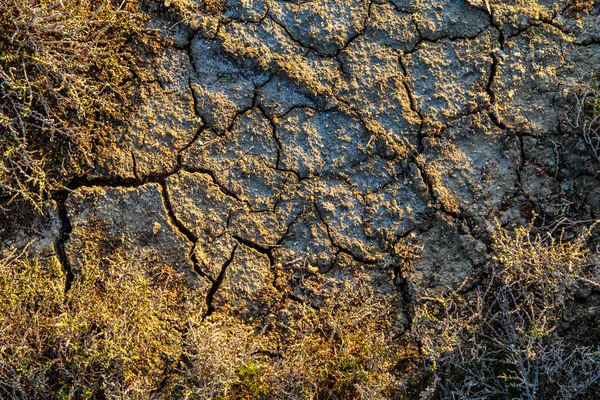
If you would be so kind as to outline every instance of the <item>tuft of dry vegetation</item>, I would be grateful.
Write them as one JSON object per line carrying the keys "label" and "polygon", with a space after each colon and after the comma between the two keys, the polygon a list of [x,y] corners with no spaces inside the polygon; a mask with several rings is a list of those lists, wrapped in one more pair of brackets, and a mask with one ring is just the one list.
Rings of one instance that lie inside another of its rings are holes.
{"label": "tuft of dry vegetation", "polygon": [[596,83],[587,86],[582,89],[579,95],[576,95],[576,102],[574,115],[570,123],[572,127],[579,130],[585,141],[591,153],[598,162],[600,162],[600,91]]}
{"label": "tuft of dry vegetation", "polygon": [[399,347],[393,336],[393,329],[398,313],[388,298],[378,295],[366,286],[348,284],[335,290],[332,295],[317,312],[310,312],[306,308],[296,327],[282,343],[283,352],[272,368],[268,387],[275,388],[272,398],[333,399],[366,399],[391,398],[398,385],[397,377],[393,373],[400,354]]}
{"label": "tuft of dry vegetation", "polygon": [[108,260],[100,267],[88,269],[74,281],[70,290],[65,293],[65,276],[57,259],[33,260],[12,256],[0,261],[0,397],[8,399],[85,398],[101,395],[107,398],[143,398],[159,388],[166,372],[179,360],[185,325],[185,314],[203,314],[202,301],[188,284],[182,274],[165,265],[147,273],[134,262],[121,259]]}
{"label": "tuft of dry vegetation", "polygon": [[560,324],[567,301],[582,280],[590,282],[585,273],[589,265],[582,237],[579,241],[569,242],[531,234],[528,229],[520,228],[512,235],[502,230],[493,238],[497,261],[490,269],[486,282],[478,289],[464,292],[461,287],[447,295],[423,300],[417,308],[413,328],[433,376],[431,385],[423,398],[470,398],[573,399],[580,398],[597,386],[600,379],[600,348],[578,345],[569,341],[560,334]]}
{"label": "tuft of dry vegetation", "polygon": [[134,36],[142,32],[144,23],[138,0],[110,0],[98,1],[84,0],[68,1],[0,0],[0,156],[0,196],[16,197],[20,196],[37,203],[47,191],[57,188],[65,171],[90,162],[86,159],[96,144],[110,139],[112,133],[126,118],[128,108],[125,102],[127,89],[134,78],[133,68],[135,63],[133,47],[129,44]]}
{"label": "tuft of dry vegetation", "polygon": [[253,324],[249,321],[221,314],[214,314],[205,320],[198,315],[190,316],[183,353],[182,362],[170,379],[167,397],[203,399],[366,399],[391,398],[399,386],[394,371],[399,352],[398,345],[393,339],[392,326],[396,318],[390,302],[366,288],[354,284],[334,289],[333,294],[318,311],[307,305],[298,305],[295,315],[285,327],[268,324]]}
{"label": "tuft of dry vegetation", "polygon": [[398,345],[393,339],[392,325],[396,318],[390,303],[366,288],[351,285],[334,289],[333,295],[318,311],[306,305],[299,305],[289,326],[275,328],[270,324],[256,326],[236,318],[215,314],[203,321],[199,318],[191,318],[184,351],[184,360],[171,384],[171,395],[180,398],[221,399],[364,399],[391,398],[399,386],[394,371],[399,352]]}
{"label": "tuft of dry vegetation", "polygon": [[55,327],[64,303],[64,275],[58,262],[54,259],[44,263],[37,261],[24,261],[14,253],[0,261],[0,397],[10,399],[43,398],[50,394],[52,385],[49,377],[59,365],[58,344],[59,340]]}

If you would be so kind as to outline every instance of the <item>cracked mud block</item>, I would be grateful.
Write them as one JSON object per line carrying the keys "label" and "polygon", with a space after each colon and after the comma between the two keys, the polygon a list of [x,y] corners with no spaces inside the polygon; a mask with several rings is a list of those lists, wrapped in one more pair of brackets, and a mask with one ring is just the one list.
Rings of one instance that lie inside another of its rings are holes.
{"label": "cracked mud block", "polygon": [[258,23],[264,18],[268,10],[267,2],[264,0],[227,0],[227,8],[224,13],[224,17],[227,18],[243,22],[251,22]]}
{"label": "cracked mud block", "polygon": [[245,210],[232,216],[229,226],[230,231],[240,240],[246,242],[255,244],[263,248],[268,248],[275,247],[283,238],[287,230],[286,226],[281,219],[281,215],[271,211],[251,212]]}
{"label": "cracked mud block", "polygon": [[553,27],[534,27],[519,35],[506,41],[503,52],[498,53],[498,71],[490,89],[495,93],[498,112],[502,121],[516,130],[536,136],[556,132],[561,124],[563,130],[570,129],[567,122],[573,106],[570,102],[585,83],[591,80],[600,61],[600,46],[596,45],[583,46],[572,44],[572,39]]}
{"label": "cracked mud block", "polygon": [[568,6],[569,0],[517,0],[508,2],[500,0],[467,0],[467,3],[471,6],[487,12],[491,11],[493,16],[494,23],[502,29],[506,36],[512,36],[532,26],[540,21],[551,21],[562,11]]}
{"label": "cracked mud block", "polygon": [[[389,0],[389,4],[393,5],[395,9],[399,12],[403,13],[412,14],[418,12],[420,4],[421,4],[421,0]],[[386,3],[386,0],[377,0],[373,3]]]}
{"label": "cracked mud block", "polygon": [[291,39],[284,29],[270,18],[267,18],[259,24],[244,24],[232,22],[219,31],[218,38],[222,51],[239,61],[243,61],[244,65],[258,71],[266,71],[271,73],[270,79],[274,73],[287,77],[292,83],[297,85],[300,92],[306,96],[312,96],[317,103],[332,107],[331,103],[335,103],[332,89],[340,78],[340,73],[337,61],[333,59],[321,57],[313,51],[308,50]]}
{"label": "cracked mud block", "polygon": [[386,185],[396,181],[398,177],[404,173],[404,168],[406,164],[399,160],[391,160],[385,159],[376,155],[357,165],[350,170],[338,175],[346,180],[362,194],[366,194],[377,191]]}
{"label": "cracked mud block", "polygon": [[407,73],[407,82],[413,94],[417,108],[425,120],[427,128],[439,129],[453,120],[474,112],[488,104],[490,99],[486,91],[493,61],[490,53],[498,46],[498,34],[493,29],[488,29],[474,39],[452,40],[443,39],[435,42],[423,42],[414,53],[406,54],[403,58]]}
{"label": "cracked mud block", "polygon": [[292,173],[278,170],[279,148],[274,136],[273,128],[259,110],[255,108],[239,116],[234,123],[231,130],[223,136],[218,136],[209,130],[203,131],[195,142],[187,150],[183,152],[182,163],[184,167],[193,170],[207,169],[228,192],[232,193],[241,201],[249,205],[252,210],[261,211],[272,209],[287,181],[295,177]]}
{"label": "cracked mud block", "polygon": [[219,32],[217,38],[224,52],[238,60],[244,62],[248,61],[250,65],[266,70],[270,70],[279,59],[300,55],[304,55],[308,51],[288,36],[284,28],[279,25],[270,18],[266,18],[257,24],[247,23],[232,22],[223,27]]}
{"label": "cracked mud block", "polygon": [[475,275],[477,266],[483,265],[487,259],[487,247],[468,233],[463,233],[457,224],[446,216],[442,215],[437,215],[430,229],[409,235],[404,242],[423,247],[420,256],[412,261],[412,267],[403,274],[408,283],[413,298],[424,296],[434,296],[446,293],[459,285],[467,278]]}
{"label": "cracked mud block", "polygon": [[166,179],[170,201],[173,205],[174,214],[183,224],[198,240],[198,252],[202,246],[209,246],[215,240],[227,233],[235,237],[262,245],[272,245],[279,240],[285,231],[285,227],[278,215],[270,211],[250,211],[246,203],[235,199],[223,190],[219,185],[215,184],[210,175],[201,173],[190,173],[183,171]]}
{"label": "cracked mud block", "polygon": [[191,250],[192,245],[170,220],[161,192],[162,188],[157,184],[152,183],[135,188],[115,188],[87,187],[76,190],[68,198],[65,204],[72,227],[72,231],[66,245],[66,256],[76,278],[80,274],[85,274],[88,269],[92,270],[108,260],[117,261],[133,261],[138,268],[151,270],[164,264],[186,274],[189,283],[195,287],[208,291],[208,281],[196,275],[193,271],[193,265],[188,256]]}
{"label": "cracked mud block", "polygon": [[168,195],[173,208],[174,215],[192,234],[196,240],[193,251],[199,263],[198,267],[208,276],[216,280],[225,264],[230,260],[233,250],[238,244],[229,231],[229,225],[234,214],[245,211],[245,205],[224,193],[208,174],[181,171],[169,177],[166,182]]}
{"label": "cracked mud block", "polygon": [[270,4],[270,14],[277,23],[283,26],[292,38],[307,48],[314,49],[317,53],[329,56],[333,56],[364,29],[365,23],[369,10],[369,3],[364,0],[325,0],[317,2],[308,1],[304,2],[274,1]]}
{"label": "cracked mud block", "polygon": [[484,29],[490,25],[490,16],[484,11],[470,6],[466,0],[423,0],[415,3],[417,3],[418,10],[414,15],[414,20],[418,27],[420,35],[424,38],[430,40],[437,40],[441,38],[472,38],[480,34]]}
{"label": "cracked mud block", "polygon": [[[144,179],[152,176],[168,174],[176,169],[178,152],[188,144],[202,125],[201,121],[194,111],[194,101],[189,83],[192,67],[185,51],[172,47],[167,47],[161,53],[141,54],[140,67],[134,71],[141,83],[135,90],[128,89],[122,96],[132,96],[136,107],[128,119],[125,132],[113,137],[101,138],[93,152],[94,160],[91,170],[87,172],[86,179],[99,178],[114,181]],[[187,42],[187,32],[174,32],[164,26],[169,22],[159,18],[148,23],[168,40],[173,40],[177,43]],[[178,39],[170,36],[177,35]]]}
{"label": "cracked mud block", "polygon": [[504,200],[516,192],[518,184],[518,168],[521,163],[520,147],[517,138],[502,131],[493,125],[489,118],[479,115],[464,118],[452,124],[441,138],[432,138],[427,140],[423,154],[418,157],[425,173],[433,188],[434,194],[448,212],[460,212],[461,215],[485,219],[497,214]]}
{"label": "cracked mud block", "polygon": [[202,238],[198,240],[194,248],[194,253],[200,270],[213,281],[217,281],[220,274],[225,265],[229,262],[232,257],[234,249],[238,243],[229,233],[224,233],[211,240],[207,240]]}
{"label": "cracked mud block", "polygon": [[304,55],[297,55],[280,59],[277,64],[278,68],[293,82],[300,86],[302,93],[313,98],[319,108],[323,110],[333,109],[338,103],[335,93],[335,87],[340,83],[342,72],[337,59],[322,58],[315,53],[311,51]]}
{"label": "cracked mud block", "polygon": [[201,125],[201,121],[194,112],[194,101],[189,85],[190,75],[192,71],[189,59],[185,53],[176,49],[167,49],[161,56],[154,60],[155,64],[156,82],[149,82],[141,88],[141,104],[135,117],[132,122],[128,135],[132,143],[136,177],[141,178],[153,175],[171,173],[177,165],[177,152],[191,142]]}
{"label": "cracked mud block", "polygon": [[208,126],[218,132],[223,132],[230,126],[236,116],[243,111],[252,107],[256,87],[267,81],[268,75],[248,68],[223,55],[220,51],[218,43],[202,39],[194,39],[191,44],[191,50],[192,60],[196,74],[192,79],[191,85],[196,102],[195,107],[198,114],[204,118]]}
{"label": "cracked mud block", "polygon": [[431,212],[426,193],[420,192],[418,188],[420,183],[413,184],[413,180],[420,180],[419,176],[409,176],[405,177],[402,181],[390,183],[377,192],[365,196],[365,202],[367,206],[365,212],[365,231],[370,238],[375,238],[379,241],[381,248],[388,250],[398,239],[417,228],[425,216]]}
{"label": "cracked mud block", "polygon": [[600,24],[598,18],[598,4],[592,1],[546,0],[515,0],[510,2],[499,0],[465,0],[469,5],[487,13],[491,12],[493,16],[493,22],[508,38],[516,36],[534,26],[546,25],[552,26],[566,34],[572,36],[573,41],[580,44],[593,44],[600,36]]}
{"label": "cracked mud block", "polygon": [[215,183],[210,175],[202,173],[192,173],[181,171],[176,174],[170,176],[166,182],[168,195],[176,218],[200,240],[212,241],[226,232],[230,218],[237,212],[244,209],[244,205],[224,192],[220,186]]}
{"label": "cracked mud block", "polygon": [[315,205],[321,220],[326,226],[328,234],[333,245],[339,249],[351,254],[354,258],[371,263],[381,260],[382,255],[375,241],[368,237],[365,231],[365,207],[360,193],[351,189],[345,182],[335,179],[329,179],[318,183],[315,189]]}
{"label": "cracked mud block", "polygon": [[361,37],[353,42],[341,52],[339,58],[344,68],[345,74],[344,82],[339,91],[339,97],[359,110],[361,116],[375,121],[396,140],[411,144],[411,147],[416,147],[417,138],[420,122],[419,115],[412,110],[409,96],[404,85],[404,79],[399,62],[398,55],[395,51],[383,44]]}
{"label": "cracked mud block", "polygon": [[300,265],[303,267],[316,267],[322,271],[326,271],[333,265],[336,255],[336,250],[328,234],[327,227],[324,222],[320,219],[319,214],[314,210],[302,215],[290,225],[289,230],[287,234],[279,247],[275,248],[273,252],[274,257],[286,266],[291,265]]}
{"label": "cracked mud block", "polygon": [[281,219],[277,214],[269,211],[261,212],[251,212],[245,203],[239,201],[225,193],[207,174],[181,171],[167,179],[167,187],[169,198],[173,206],[174,215],[194,236],[197,240],[194,251],[201,269],[215,280],[221,268],[227,263],[234,249],[240,241],[264,248],[268,248],[275,245],[282,238],[286,231],[285,219]]}
{"label": "cracked mud block", "polygon": [[[169,47],[162,52],[142,61],[144,68],[137,68],[136,72],[143,83],[136,94],[136,108],[130,119],[127,131],[121,135],[98,145],[94,153],[96,163],[86,178],[100,178],[112,180],[123,180],[142,179],[152,176],[170,173],[176,169],[178,152],[191,142],[202,123],[194,110],[194,101],[189,84],[190,74],[192,70],[189,58],[184,51]],[[165,21],[154,22],[161,26]]]}
{"label": "cracked mud block", "polygon": [[599,4],[595,3],[596,10],[589,13],[578,11],[572,7],[564,7],[562,13],[554,18],[554,25],[564,32],[567,32],[576,38],[575,42],[579,44],[586,45],[600,42],[600,20],[597,15],[598,5]]}
{"label": "cracked mud block", "polygon": [[194,250],[201,271],[219,284],[218,289],[214,294],[211,306],[217,309],[231,307],[239,311],[251,305],[255,296],[269,284],[271,265],[266,249],[259,251],[243,243],[247,243],[258,248],[275,240],[272,236],[280,222],[269,217],[269,213],[249,214],[246,205],[227,195],[213,181],[208,174],[181,172],[167,178],[168,195],[173,207],[174,216],[197,238]]}
{"label": "cracked mud block", "polygon": [[296,108],[275,123],[277,137],[281,146],[280,168],[297,172],[301,178],[317,175],[329,174],[346,171],[353,165],[365,160],[368,156],[367,145],[369,141],[369,136],[360,121],[351,115],[338,109],[326,112],[320,112],[307,108]]}
{"label": "cracked mud block", "polygon": [[289,80],[285,73],[278,73],[259,90],[257,99],[258,103],[265,112],[268,117],[272,119],[281,117],[286,114],[294,108],[318,108],[317,101],[309,95],[307,95],[304,87]]}
{"label": "cracked mud block", "polygon": [[213,298],[213,306],[217,309],[222,309],[228,307],[237,313],[242,313],[246,311],[254,311],[257,296],[269,286],[271,286],[272,277],[270,264],[268,256],[242,244],[238,244],[235,248],[233,257],[223,272],[223,279]]}
{"label": "cracked mud block", "polygon": [[561,83],[559,72],[565,65],[564,53],[565,39],[563,35],[553,28],[541,27],[534,27],[520,35],[506,41],[503,52],[498,53],[498,61],[497,75],[490,88],[496,95],[496,103],[501,120],[514,129],[520,131],[535,135],[541,132],[555,131],[562,116],[555,108],[555,103]]}
{"label": "cracked mud block", "polygon": [[299,91],[305,95],[314,97],[316,102],[326,108],[332,108],[335,104],[335,99],[333,93],[333,88],[340,79],[340,72],[336,59],[323,58],[311,51],[304,48],[290,38],[282,27],[278,25],[271,19],[265,19],[260,25],[231,23],[219,31],[218,39],[223,52],[243,62],[247,67],[262,71],[270,72],[271,74],[257,89],[272,78],[274,74],[281,74],[298,86]]}
{"label": "cracked mud block", "polygon": [[393,5],[388,3],[378,4],[371,4],[372,9],[371,16],[363,37],[367,37],[371,40],[384,46],[388,46],[395,50],[408,52],[416,46],[420,39],[418,32],[415,28],[415,23],[412,14],[398,11]]}
{"label": "cracked mud block", "polygon": [[304,107],[316,109],[329,110],[339,104],[335,97],[333,88],[337,86],[341,79],[338,63],[332,60],[322,59],[310,52],[306,57],[298,55],[289,57],[279,58],[277,64],[279,69],[272,79],[259,89],[257,100],[258,104],[269,118],[282,117],[294,108]]}

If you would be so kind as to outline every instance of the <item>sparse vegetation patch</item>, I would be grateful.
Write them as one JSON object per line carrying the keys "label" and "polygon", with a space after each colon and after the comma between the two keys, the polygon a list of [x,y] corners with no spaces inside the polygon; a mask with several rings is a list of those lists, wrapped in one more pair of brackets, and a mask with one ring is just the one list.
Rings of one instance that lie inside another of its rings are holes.
{"label": "sparse vegetation patch", "polygon": [[586,275],[589,262],[582,241],[567,242],[533,234],[525,228],[519,228],[512,234],[502,230],[494,237],[496,260],[482,286],[475,290],[465,291],[461,287],[445,296],[424,299],[417,309],[413,329],[434,376],[426,398],[467,398],[578,399],[591,394],[600,379],[600,349],[596,346],[582,346],[567,340],[560,331],[560,325],[567,301],[572,298],[574,290],[584,281],[590,283]]}
{"label": "sparse vegetation patch", "polygon": [[87,164],[95,145],[111,139],[111,135],[127,117],[126,99],[129,83],[133,81],[134,49],[129,44],[133,37],[143,29],[143,20],[138,1],[109,0],[97,2],[88,0],[63,1],[1,0],[0,8],[0,196],[22,197],[38,203],[47,191],[58,187],[64,174]]}

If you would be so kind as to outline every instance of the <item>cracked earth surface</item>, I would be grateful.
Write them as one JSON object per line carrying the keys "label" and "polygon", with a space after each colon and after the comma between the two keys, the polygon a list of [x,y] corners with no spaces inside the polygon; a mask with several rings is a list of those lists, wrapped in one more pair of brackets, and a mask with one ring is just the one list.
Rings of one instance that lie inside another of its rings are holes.
{"label": "cracked earth surface", "polygon": [[[289,301],[317,305],[331,283],[360,278],[385,291],[402,290],[407,301],[423,293],[439,293],[457,284],[486,262],[495,220],[508,227],[528,224],[534,212],[550,221],[566,216],[579,220],[600,219],[600,170],[565,117],[572,106],[570,94],[596,71],[600,61],[600,26],[597,7],[588,15],[574,15],[566,1],[392,0],[327,0],[323,1],[229,0],[222,16],[194,15],[187,24],[174,24],[167,12],[157,13],[149,23],[173,44],[148,61],[149,69],[136,118],[114,147],[99,150],[96,167],[46,204],[45,214],[23,224],[16,218],[3,216],[3,244],[22,246],[33,237],[39,239],[30,250],[59,259],[68,273],[67,286],[86,268],[120,250],[139,261],[140,269],[168,263],[186,274],[190,284],[206,294],[206,314],[223,309],[256,311],[258,298],[268,290],[283,291]],[[411,269],[402,268],[404,243],[423,246]],[[283,272],[294,277],[282,284],[278,278]]]}

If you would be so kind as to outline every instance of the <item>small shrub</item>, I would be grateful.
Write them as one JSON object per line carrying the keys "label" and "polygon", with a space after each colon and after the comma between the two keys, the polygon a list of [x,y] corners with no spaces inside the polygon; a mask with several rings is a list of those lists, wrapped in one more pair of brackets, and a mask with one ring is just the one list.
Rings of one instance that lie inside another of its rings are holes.
{"label": "small shrub", "polygon": [[72,388],[71,395],[85,388],[93,393],[102,393],[110,398],[141,397],[158,389],[167,372],[177,363],[181,355],[187,314],[203,314],[204,298],[190,287],[184,275],[167,266],[156,267],[148,271],[133,260],[113,259],[104,261],[102,266],[87,269],[76,278],[71,289],[67,294],[65,308],[57,323],[61,337],[66,338],[62,343],[62,350],[68,361],[61,373],[64,384]]}
{"label": "small shrub", "polygon": [[185,361],[179,368],[173,385],[178,393],[178,397],[204,399],[220,398],[226,399],[234,393],[243,391],[243,384],[251,383],[252,374],[259,369],[253,358],[258,351],[263,340],[259,334],[250,326],[237,319],[215,314],[204,321],[201,314],[189,315],[187,333],[183,351]]}
{"label": "small shrub", "polygon": [[587,256],[581,240],[569,243],[547,237],[533,236],[527,229],[516,229],[513,237],[501,229],[494,239],[496,263],[491,266],[489,280],[477,290],[465,293],[458,290],[435,299],[424,299],[417,309],[413,327],[433,374],[433,382],[423,398],[473,398],[570,399],[579,398],[600,380],[600,348],[581,346],[570,342],[559,333],[559,326],[566,303],[579,280],[586,279]]}
{"label": "small shrub", "polygon": [[270,390],[265,384],[264,376],[265,371],[252,360],[251,360],[238,368],[237,372],[240,382],[236,389],[240,391],[240,397],[245,398],[263,398],[268,395]]}
{"label": "small shrub", "polygon": [[[579,130],[585,141],[585,142],[594,158],[600,162],[600,92],[596,82],[582,89],[580,94],[576,98],[575,112],[571,121],[569,121],[572,127]],[[593,79],[595,82],[597,79]]]}

